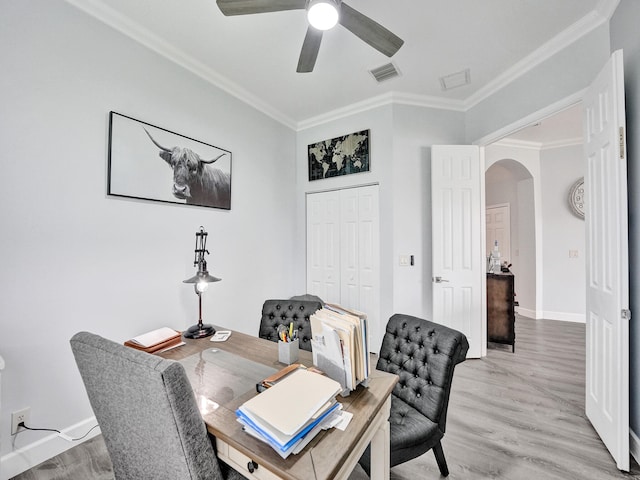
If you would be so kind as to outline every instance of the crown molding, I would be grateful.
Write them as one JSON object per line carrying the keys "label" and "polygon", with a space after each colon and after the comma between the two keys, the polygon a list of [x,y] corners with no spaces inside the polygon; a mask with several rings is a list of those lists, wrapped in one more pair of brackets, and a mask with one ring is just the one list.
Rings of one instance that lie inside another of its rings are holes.
{"label": "crown molding", "polygon": [[541,148],[541,150],[548,150],[567,147],[578,146],[582,146],[584,142],[582,137],[576,137],[572,138],[564,139],[552,142],[544,143]]}
{"label": "crown molding", "polygon": [[393,97],[394,103],[423,107],[450,110],[464,112],[466,109],[465,104],[463,100],[449,99],[439,97],[405,93],[401,92],[393,92]]}
{"label": "crown molding", "polygon": [[490,145],[501,147],[525,149],[530,150],[543,151],[574,146],[583,146],[583,137],[576,137],[574,138],[564,139],[546,143],[508,138],[499,140]]}
{"label": "crown molding", "polygon": [[314,127],[328,122],[366,111],[393,103],[393,94],[391,92],[374,97],[337,109],[328,112],[302,121],[298,122],[296,131],[299,131]]}
{"label": "crown molding", "polygon": [[514,139],[502,139],[491,144],[491,146],[510,148],[514,148],[532,150],[539,151],[543,148],[543,144],[539,142],[529,141]]}
{"label": "crown molding", "polygon": [[427,96],[394,92],[390,92],[361,101],[302,121],[297,124],[297,131],[300,131],[353,115],[379,107],[387,105],[398,104],[440,109],[459,111],[465,111],[463,102],[458,100],[451,100],[438,97]]}
{"label": "crown molding", "polygon": [[532,125],[543,119],[581,102],[587,89],[583,89],[537,111],[532,113],[525,117],[498,130],[473,141],[472,144],[477,145],[484,146],[495,143],[507,136]]}
{"label": "crown molding", "polygon": [[226,77],[220,74],[154,34],[137,23],[130,20],[117,12],[100,0],[64,0],[69,4],[97,19],[160,55],[175,63],[227,93],[286,126],[292,129],[296,129],[296,122],[292,119],[251,93],[234,83]]}

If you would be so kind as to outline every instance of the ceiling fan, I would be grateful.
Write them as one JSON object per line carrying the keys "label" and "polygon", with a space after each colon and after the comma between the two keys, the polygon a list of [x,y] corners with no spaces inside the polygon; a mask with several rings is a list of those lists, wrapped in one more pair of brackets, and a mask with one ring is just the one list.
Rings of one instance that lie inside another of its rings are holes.
{"label": "ceiling fan", "polygon": [[[403,40],[373,20],[354,9],[340,0],[217,0],[217,5],[225,16],[243,15],[292,10],[307,10],[308,18],[310,23],[302,47],[297,68],[298,73],[312,72],[315,64],[324,31],[339,23],[372,47],[389,57],[393,56],[403,44]],[[313,15],[319,11],[328,13],[332,21],[327,24],[316,24]]]}

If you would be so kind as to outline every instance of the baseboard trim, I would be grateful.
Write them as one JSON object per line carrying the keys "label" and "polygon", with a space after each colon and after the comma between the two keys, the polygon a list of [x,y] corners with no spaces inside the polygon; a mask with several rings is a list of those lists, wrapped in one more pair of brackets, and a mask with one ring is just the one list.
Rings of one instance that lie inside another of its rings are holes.
{"label": "baseboard trim", "polygon": [[586,323],[586,318],[584,314],[571,313],[563,312],[559,312],[543,311],[543,319],[564,321],[578,323]]}
{"label": "baseboard trim", "polygon": [[630,430],[630,452],[633,457],[636,461],[636,462],[640,463],[640,439],[633,430]]}
{"label": "baseboard trim", "polygon": [[586,323],[586,316],[583,314],[560,312],[544,311],[540,312],[522,307],[516,307],[515,311],[520,315],[529,318],[537,320],[551,320],[564,321],[576,323]]}
{"label": "baseboard trim", "polygon": [[514,308],[516,309],[515,310],[518,314],[528,318],[534,319],[538,319],[542,318],[538,316],[536,311],[519,306]]}
{"label": "baseboard trim", "polygon": [[[52,434],[25,446],[17,449],[12,452],[5,455],[0,458],[0,476],[1,480],[7,480],[83,442],[100,434],[100,429],[95,427],[86,437],[81,440],[71,442],[63,439],[56,434]],[[77,438],[86,434],[91,428],[97,424],[95,417],[91,417],[67,428],[61,431],[63,434],[71,438]]]}

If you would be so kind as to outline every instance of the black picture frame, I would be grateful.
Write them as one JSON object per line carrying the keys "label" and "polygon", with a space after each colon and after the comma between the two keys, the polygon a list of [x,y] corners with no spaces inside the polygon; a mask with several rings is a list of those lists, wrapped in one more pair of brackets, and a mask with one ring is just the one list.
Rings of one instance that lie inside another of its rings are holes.
{"label": "black picture frame", "polygon": [[110,196],[231,210],[231,177],[232,155],[230,151],[116,112],[111,111],[109,115],[109,130],[107,194]]}
{"label": "black picture frame", "polygon": [[309,181],[345,175],[370,171],[370,130],[363,130],[346,135],[308,145],[308,165]]}

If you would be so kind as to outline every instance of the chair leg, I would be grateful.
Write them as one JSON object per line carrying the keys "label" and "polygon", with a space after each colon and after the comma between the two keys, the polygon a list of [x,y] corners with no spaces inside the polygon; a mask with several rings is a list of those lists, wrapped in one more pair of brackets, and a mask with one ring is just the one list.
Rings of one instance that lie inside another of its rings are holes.
{"label": "chair leg", "polygon": [[434,455],[442,476],[447,477],[449,473],[448,467],[446,461],[441,443],[442,442],[438,442],[433,448]]}

